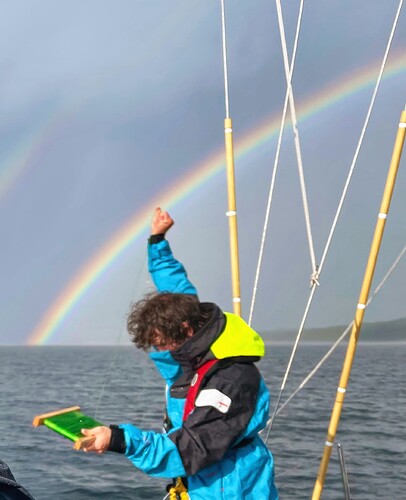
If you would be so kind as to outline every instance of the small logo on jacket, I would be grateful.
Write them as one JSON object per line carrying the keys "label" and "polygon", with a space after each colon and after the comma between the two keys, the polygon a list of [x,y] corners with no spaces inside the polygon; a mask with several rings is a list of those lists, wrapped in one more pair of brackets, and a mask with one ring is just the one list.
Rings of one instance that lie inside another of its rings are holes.
{"label": "small logo on jacket", "polygon": [[200,392],[195,402],[195,406],[198,407],[210,406],[215,408],[222,413],[227,413],[229,409],[230,405],[232,401],[228,396],[216,389],[205,389]]}

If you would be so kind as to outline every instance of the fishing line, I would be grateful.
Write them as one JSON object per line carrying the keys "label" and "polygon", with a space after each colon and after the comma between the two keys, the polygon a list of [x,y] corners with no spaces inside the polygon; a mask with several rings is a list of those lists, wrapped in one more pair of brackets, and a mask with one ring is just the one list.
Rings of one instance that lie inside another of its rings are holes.
{"label": "fishing line", "polygon": [[268,226],[274,190],[279,163],[279,159],[286,117],[288,101],[289,99],[289,88],[293,74],[295,65],[298,42],[302,19],[304,0],[301,0],[300,7],[296,29],[294,44],[289,75],[288,84],[285,97],[281,121],[278,137],[277,146],[273,169],[266,211],[260,248],[256,271],[253,290],[248,323],[251,326],[257,291],[263,256],[264,249]]}
{"label": "fishing line", "polygon": [[358,143],[344,187],[342,194],[326,244],[319,267],[311,285],[311,290],[302,320],[292,351],[278,397],[274,412],[269,424],[268,431],[265,443],[267,441],[275,419],[287,380],[296,352],[310,308],[318,282],[336,227],[348,189],[352,177],[369,121],[376,98],[395,32],[403,3],[403,0],[400,1],[383,58],[380,69],[370,103]]}
{"label": "fishing line", "polygon": [[[123,333],[126,329],[126,325],[121,327],[116,338],[116,342],[113,348],[113,354],[101,388],[94,412],[95,419],[97,419],[98,414],[100,407],[101,401],[104,394],[107,383],[110,380],[113,369],[116,366],[119,352],[120,343],[122,339]],[[138,275],[134,283],[132,292],[131,297],[136,297],[136,291],[139,287],[141,276],[145,273],[147,258],[145,251],[144,253],[144,257],[141,265],[139,269]]]}

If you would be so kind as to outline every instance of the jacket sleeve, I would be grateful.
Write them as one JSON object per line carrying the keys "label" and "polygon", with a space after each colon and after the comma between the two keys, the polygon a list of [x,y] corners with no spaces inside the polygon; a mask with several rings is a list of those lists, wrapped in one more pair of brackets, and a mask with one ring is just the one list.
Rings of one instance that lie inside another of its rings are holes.
{"label": "jacket sleeve", "polygon": [[[175,477],[192,475],[213,463],[221,460],[229,449],[238,442],[240,438],[251,437],[257,433],[257,429],[247,432],[257,412],[257,404],[259,387],[262,379],[255,365],[235,364],[214,374],[203,387],[196,401],[197,405],[200,395],[207,401],[201,406],[197,406],[180,428],[166,434],[140,430],[131,424],[121,424],[120,428],[124,432],[125,446],[125,454],[134,465],[149,475],[157,477]],[[226,397],[222,400],[229,403],[227,412],[221,411],[210,404],[210,397],[203,396],[205,390],[215,397],[220,393]],[[267,399],[264,412],[258,418],[266,422],[268,406]]]}
{"label": "jacket sleeve", "polygon": [[186,475],[180,456],[175,444],[169,438],[167,434],[161,434],[149,431],[142,431],[131,424],[123,424],[119,426],[124,432],[126,447],[125,455],[129,458],[134,465],[150,476],[171,478]]}
{"label": "jacket sleeve", "polygon": [[197,295],[197,291],[188,278],[187,273],[183,265],[178,261],[174,257],[169,244],[168,240],[163,240],[157,243],[148,244],[148,268],[154,283],[158,291],[163,292],[165,291],[175,293],[180,293]]}
{"label": "jacket sleeve", "polygon": [[[249,421],[259,418],[266,421],[266,415],[257,416],[257,402],[261,377],[256,367],[252,364],[236,364],[215,373],[207,382],[200,392],[195,402],[195,408],[180,428],[167,435],[173,441],[177,448],[187,475],[192,475],[204,468],[222,459],[227,451],[239,442],[241,438],[252,437],[256,434],[258,429],[254,429],[248,434],[248,428],[252,429]],[[268,404],[266,404],[264,414],[268,409]]]}

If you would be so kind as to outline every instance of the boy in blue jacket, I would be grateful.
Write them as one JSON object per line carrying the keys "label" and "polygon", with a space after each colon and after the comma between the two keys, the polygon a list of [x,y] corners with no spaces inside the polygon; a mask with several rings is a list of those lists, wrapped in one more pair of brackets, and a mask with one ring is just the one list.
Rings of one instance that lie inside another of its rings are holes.
{"label": "boy in blue jacket", "polygon": [[200,302],[183,266],[173,255],[165,235],[174,222],[167,212],[157,208],[154,213],[148,247],[149,270],[159,293],[151,294],[133,305],[128,320],[128,329],[135,346],[146,350],[152,348],[150,356],[167,383],[167,402],[165,423],[166,433],[143,431],[130,424],[83,430],[84,435],[96,437],[86,450],[100,453],[111,451],[124,453],[136,466],[151,476],[184,478],[190,500],[206,500],[210,498],[222,500],[277,500],[278,496],[274,481],[273,457],[257,433],[266,426],[269,409],[269,392],[255,364],[265,353],[263,340],[239,316],[223,312],[216,304]]}

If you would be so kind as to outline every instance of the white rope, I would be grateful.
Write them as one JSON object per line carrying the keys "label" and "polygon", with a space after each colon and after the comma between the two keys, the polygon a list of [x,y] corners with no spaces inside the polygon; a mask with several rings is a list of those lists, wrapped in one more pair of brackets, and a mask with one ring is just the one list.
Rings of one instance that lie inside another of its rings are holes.
{"label": "white rope", "polygon": [[[274,189],[279,162],[279,158],[280,152],[286,117],[289,94],[289,85],[288,85],[285,96],[284,104],[279,132],[271,182],[268,198],[260,248],[254,283],[249,316],[248,324],[251,325],[253,313],[255,305],[257,291],[264,249],[272,202]],[[304,0],[301,0],[297,24],[289,76],[289,83],[290,83],[293,75],[298,43],[299,36],[302,18]]]}
{"label": "white rope", "polygon": [[276,0],[279,27],[280,31],[283,56],[286,79],[289,99],[289,105],[291,113],[292,127],[294,134],[294,141],[301,189],[305,220],[307,234],[312,268],[312,272],[316,274],[316,263],[312,235],[308,203],[303,168],[300,143],[296,112],[290,75],[285,32],[281,4],[280,0]]}
{"label": "white rope", "polygon": [[[369,121],[375,101],[386,63],[398,21],[403,2],[403,0],[400,0],[398,8],[389,38],[377,80],[360,137],[349,172],[333,223],[330,232],[322,257],[319,268],[315,276],[316,280],[319,278],[329,249],[336,226],[348,189],[349,184],[354,170]],[[313,281],[309,297],[304,314],[288,364],[278,397],[274,413],[270,421],[269,428],[266,439],[267,442],[275,418],[288,376],[306,320],[313,299],[317,284]]]}
{"label": "white rope", "polygon": [[319,270],[319,275],[323,267],[335,230],[347,192],[359,154],[369,121],[383,74],[394,35],[400,14],[403,2],[403,0],[400,0],[398,8],[384,55],[375,87],[373,93],[366,117],[354,156],[346,182],[344,188],[338,207],[330,232],[320,263]]}
{"label": "white rope", "polygon": [[[280,407],[277,412],[278,415],[288,404],[293,398],[310,380],[329,357],[337,347],[347,335],[353,326],[353,322],[351,322],[342,334],[338,339],[327,352],[323,357],[315,366],[312,371],[308,374],[298,387]],[[366,307],[370,306],[369,305],[385,283],[396,267],[406,252],[406,244],[400,253],[379,284],[369,298],[367,302]]]}
{"label": "white rope", "polygon": [[278,396],[277,401],[274,412],[270,420],[265,442],[267,442],[271,431],[284,390],[297,349],[304,327],[305,322],[310,308],[317,286],[314,282],[311,288],[310,294],[300,326],[295,341],[289,360],[283,379],[280,390]]}
{"label": "white rope", "polygon": [[373,108],[386,64],[392,42],[400,14],[403,2],[403,0],[400,1],[392,28],[381,65],[380,69],[373,93],[358,143],[356,149],[350,168],[344,187],[341,197],[329,234],[321,259],[317,275],[317,279],[321,272],[330,247],[331,243],[346,196],[359,154]]}
{"label": "white rope", "polygon": [[229,101],[228,80],[227,57],[226,34],[225,8],[224,1],[225,0],[221,0],[221,6],[222,28],[222,39],[223,61],[224,78],[225,94],[225,98],[226,118],[229,119]]}

